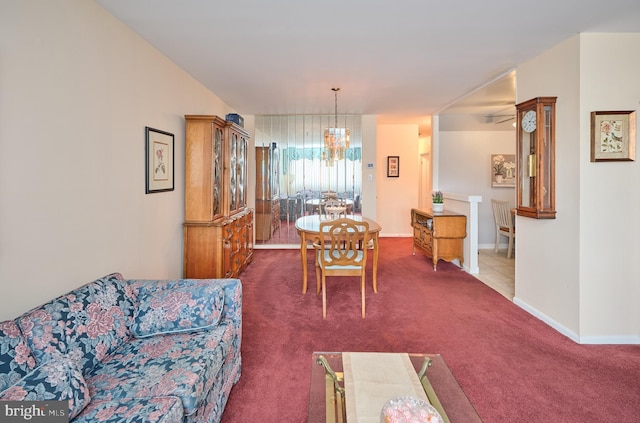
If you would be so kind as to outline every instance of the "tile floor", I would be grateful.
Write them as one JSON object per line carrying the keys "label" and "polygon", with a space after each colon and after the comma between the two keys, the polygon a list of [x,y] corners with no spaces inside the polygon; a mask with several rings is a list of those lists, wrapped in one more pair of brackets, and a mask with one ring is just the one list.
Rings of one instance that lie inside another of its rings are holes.
{"label": "tile floor", "polygon": [[497,251],[499,252],[495,254],[493,249],[480,249],[478,260],[480,273],[474,276],[507,298],[512,301],[515,295],[515,289],[514,285],[515,275],[515,261],[514,257],[507,259],[506,254],[506,249]]}

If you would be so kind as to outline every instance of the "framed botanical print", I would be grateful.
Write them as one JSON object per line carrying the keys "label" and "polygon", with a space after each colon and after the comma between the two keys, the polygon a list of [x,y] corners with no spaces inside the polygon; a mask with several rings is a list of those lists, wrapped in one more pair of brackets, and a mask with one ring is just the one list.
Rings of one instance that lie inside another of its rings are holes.
{"label": "framed botanical print", "polygon": [[606,161],[635,161],[635,128],[636,124],[635,111],[597,111],[591,113],[591,162]]}
{"label": "framed botanical print", "polygon": [[174,135],[170,133],[145,126],[146,140],[146,163],[145,167],[146,171],[145,190],[146,194],[174,190]]}

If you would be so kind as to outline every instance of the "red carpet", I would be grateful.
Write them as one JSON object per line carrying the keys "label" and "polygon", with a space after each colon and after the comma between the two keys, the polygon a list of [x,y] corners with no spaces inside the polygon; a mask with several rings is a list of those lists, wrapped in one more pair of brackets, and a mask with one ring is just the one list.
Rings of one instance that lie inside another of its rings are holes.
{"label": "red carpet", "polygon": [[423,254],[412,255],[411,238],[382,238],[378,278],[378,294],[372,292],[370,270],[367,276],[366,319],[360,318],[360,303],[357,278],[330,278],[327,282],[327,320],[322,320],[322,299],[315,295],[315,269],[309,256],[310,286],[306,295],[301,294],[301,265],[298,250],[256,250],[253,262],[241,276],[244,292],[242,356],[243,362],[242,377],[232,391],[222,419],[223,423],[266,422],[306,422],[312,351],[368,351],[440,353],[484,422],[640,422],[640,346],[608,346],[578,345],[527,313],[473,277],[451,264],[441,261],[435,273]]}

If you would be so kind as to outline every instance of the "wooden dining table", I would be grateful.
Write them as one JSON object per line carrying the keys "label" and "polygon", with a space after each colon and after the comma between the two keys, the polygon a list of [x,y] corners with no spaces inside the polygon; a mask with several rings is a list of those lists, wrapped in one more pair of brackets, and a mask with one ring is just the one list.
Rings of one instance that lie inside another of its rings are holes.
{"label": "wooden dining table", "polygon": [[[307,281],[307,253],[308,241],[313,242],[319,238],[320,232],[320,223],[325,222],[329,220],[319,215],[310,215],[301,217],[296,220],[295,227],[301,239],[301,245],[300,247],[303,273],[302,293],[306,293],[308,284]],[[354,220],[367,222],[369,226],[368,237],[372,240],[373,252],[373,290],[377,294],[377,270],[379,250],[378,238],[381,227],[378,223],[368,218],[356,215],[350,215],[346,217]]]}

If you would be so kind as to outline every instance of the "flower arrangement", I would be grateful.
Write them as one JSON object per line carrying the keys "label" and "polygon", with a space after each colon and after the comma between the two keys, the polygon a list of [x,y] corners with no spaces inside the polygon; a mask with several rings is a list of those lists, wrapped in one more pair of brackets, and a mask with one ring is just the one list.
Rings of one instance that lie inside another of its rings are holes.
{"label": "flower arrangement", "polygon": [[513,177],[514,170],[516,166],[514,162],[504,162],[503,166],[506,171],[507,175],[506,175],[508,178]]}
{"label": "flower arrangement", "polygon": [[435,204],[441,204],[444,202],[443,193],[440,191],[436,191],[432,193],[432,203]]}
{"label": "flower arrangement", "polygon": [[602,120],[600,127],[601,136],[600,134],[600,152],[619,152],[623,151],[622,122],[614,120]]}
{"label": "flower arrangement", "polygon": [[493,158],[493,163],[494,163],[493,167],[494,175],[503,175],[503,174],[505,167],[505,160],[503,155],[495,155]]}

